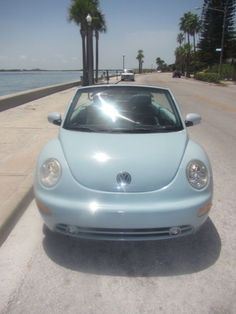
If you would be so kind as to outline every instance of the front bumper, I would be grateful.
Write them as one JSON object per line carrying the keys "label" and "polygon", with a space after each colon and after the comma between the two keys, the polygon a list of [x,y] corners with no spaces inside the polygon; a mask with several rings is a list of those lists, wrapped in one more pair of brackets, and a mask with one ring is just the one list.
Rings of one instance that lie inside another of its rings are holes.
{"label": "front bumper", "polygon": [[[106,240],[146,240],[163,239],[176,237],[191,234],[197,231],[207,218],[211,202],[211,196],[203,198],[199,195],[198,199],[188,199],[178,202],[168,201],[161,203],[157,201],[154,203],[150,202],[147,197],[145,202],[136,196],[137,200],[126,203],[122,202],[124,196],[133,198],[135,195],[113,195],[114,199],[113,203],[108,202],[104,203],[91,199],[84,203],[78,200],[65,200],[58,198],[55,200],[48,198],[43,200],[38,194],[36,197],[37,204],[45,223],[50,230],[82,238]],[[201,216],[199,216],[199,209],[205,208],[209,209]]]}

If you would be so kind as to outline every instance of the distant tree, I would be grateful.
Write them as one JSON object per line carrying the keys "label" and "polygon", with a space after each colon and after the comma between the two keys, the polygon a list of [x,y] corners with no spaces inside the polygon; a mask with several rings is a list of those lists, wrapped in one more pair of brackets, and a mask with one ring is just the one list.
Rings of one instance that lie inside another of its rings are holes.
{"label": "distant tree", "polygon": [[233,53],[232,45],[234,42],[235,10],[236,11],[236,0],[204,0],[203,8],[202,13],[202,28],[199,45],[201,61],[206,64],[211,65],[219,63],[219,52],[216,52],[216,48],[221,48],[221,43],[223,27],[224,11],[226,12],[226,17],[224,42],[223,57],[224,59],[232,57]]}
{"label": "distant tree", "polygon": [[181,17],[179,25],[180,26],[180,30],[183,31],[187,38],[187,46],[185,46],[189,48],[187,55],[186,62],[186,76],[189,77],[190,75],[189,71],[190,59],[191,49],[190,40],[190,36],[192,33],[191,23],[193,18],[193,14],[189,11],[190,12],[184,13],[185,14]]}
{"label": "distant tree", "polygon": [[183,32],[179,32],[181,33],[178,33],[177,38],[177,43],[180,45],[178,46],[182,46],[182,45],[185,40],[185,36]]}
{"label": "distant tree", "polygon": [[186,13],[183,13],[185,14],[181,17],[179,25],[180,26],[180,30],[184,32],[184,33],[187,37],[187,42],[190,46],[190,42],[191,26],[192,14],[190,11]]}
{"label": "distant tree", "polygon": [[167,67],[167,65],[164,60],[163,60],[159,57],[156,58],[157,70],[161,70],[162,71],[166,69]]}
{"label": "distant tree", "polygon": [[187,70],[187,59],[189,54],[189,50],[191,49],[188,44],[187,43],[183,45],[176,48],[175,53],[176,60],[175,63],[175,67],[183,73],[185,73]]}
{"label": "distant tree", "polygon": [[139,73],[142,73],[142,69],[144,56],[143,50],[139,49],[141,50],[138,50],[138,54],[136,58],[138,60],[139,66]]}
{"label": "distant tree", "polygon": [[232,38],[229,40],[228,45],[228,55],[231,60],[235,65],[236,67],[236,30],[233,34]]}
{"label": "distant tree", "polygon": [[194,52],[196,52],[196,34],[198,34],[200,32],[201,28],[201,21],[198,15],[194,14],[191,14],[193,15],[189,18],[190,34],[193,38],[193,44]]}
{"label": "distant tree", "polygon": [[[184,50],[186,52],[185,50],[188,49],[187,55],[185,58],[185,64],[186,76],[190,76],[189,70],[190,72],[191,56],[191,48],[192,48],[190,39],[192,36],[193,40],[193,45],[194,53],[196,53],[196,34],[198,34],[201,28],[201,21],[197,14],[193,14],[193,13],[189,11],[182,16],[179,23],[180,29],[184,33],[187,38],[187,45],[185,45],[185,49]],[[180,35],[183,33],[179,33],[177,37],[177,43],[178,41],[180,48],[182,45],[183,39],[183,35]],[[183,53],[183,49],[179,49],[179,53],[181,50]]]}

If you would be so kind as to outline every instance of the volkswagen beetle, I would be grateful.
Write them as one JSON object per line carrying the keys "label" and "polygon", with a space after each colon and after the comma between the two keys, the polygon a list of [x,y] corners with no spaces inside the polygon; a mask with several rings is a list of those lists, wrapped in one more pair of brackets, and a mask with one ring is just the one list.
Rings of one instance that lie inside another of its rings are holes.
{"label": "volkswagen beetle", "polygon": [[55,112],[48,115],[49,122],[60,126],[58,138],[52,140],[43,149],[38,159],[34,183],[34,192],[37,205],[47,227],[53,231],[82,238],[116,240],[142,240],[174,238],[196,232],[206,220],[212,203],[213,183],[211,166],[208,158],[202,147],[190,139],[186,128],[200,123],[201,118],[198,114],[189,113],[184,121],[177,104],[171,92],[167,89],[148,86],[126,85],[100,85],[78,88],[63,118]]}

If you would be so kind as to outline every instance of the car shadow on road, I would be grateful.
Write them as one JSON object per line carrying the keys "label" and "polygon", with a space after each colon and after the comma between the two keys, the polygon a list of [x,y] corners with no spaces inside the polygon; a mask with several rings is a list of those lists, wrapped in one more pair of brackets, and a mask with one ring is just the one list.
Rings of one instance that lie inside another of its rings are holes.
{"label": "car shadow on road", "polygon": [[80,272],[91,273],[99,275],[141,277],[144,276],[169,276],[193,273],[201,271],[209,267],[215,263],[220,255],[221,247],[221,242],[220,237],[212,221],[208,217],[207,221],[197,234],[176,239],[156,241],[131,242],[101,241],[82,240],[52,233],[44,229],[45,235],[43,242],[44,249],[49,258],[59,265],[72,270]]}

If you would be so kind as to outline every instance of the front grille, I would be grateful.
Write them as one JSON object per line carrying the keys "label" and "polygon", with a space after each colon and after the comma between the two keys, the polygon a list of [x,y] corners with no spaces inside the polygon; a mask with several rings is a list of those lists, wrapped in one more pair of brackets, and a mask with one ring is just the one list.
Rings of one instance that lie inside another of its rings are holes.
{"label": "front grille", "polygon": [[159,239],[174,238],[185,235],[193,233],[193,227],[189,225],[177,226],[180,230],[180,234],[174,235],[170,234],[170,229],[173,227],[155,228],[151,228],[130,229],[96,228],[88,228],[82,227],[63,224],[58,224],[56,227],[56,231],[78,237],[82,238],[101,239],[118,240],[122,240],[155,239]]}

